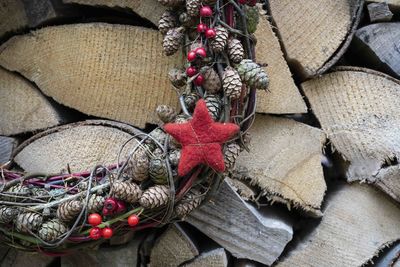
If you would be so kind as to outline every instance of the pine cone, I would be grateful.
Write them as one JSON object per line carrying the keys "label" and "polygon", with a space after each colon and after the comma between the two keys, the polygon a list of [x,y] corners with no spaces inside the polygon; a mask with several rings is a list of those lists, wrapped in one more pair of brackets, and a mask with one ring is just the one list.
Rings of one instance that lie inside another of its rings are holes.
{"label": "pine cone", "polygon": [[161,128],[157,128],[155,129],[149,133],[149,139],[148,137],[145,141],[145,144],[149,145],[151,148],[151,150],[153,150],[158,147],[158,143],[157,145],[156,141],[162,145],[165,143],[167,136],[167,135]]}
{"label": "pine cone", "polygon": [[151,209],[165,205],[168,203],[170,196],[169,197],[170,192],[169,187],[165,185],[156,185],[152,187],[151,187],[144,192],[139,202],[142,207]]}
{"label": "pine cone", "polygon": [[142,191],[138,185],[134,183],[130,182],[115,181],[112,185],[112,187],[110,191],[110,195],[120,200],[122,200],[132,204],[137,202],[140,198],[142,195]]}
{"label": "pine cone", "polygon": [[209,67],[203,67],[200,71],[204,78],[204,81],[202,85],[205,90],[210,94],[214,94],[218,92],[221,88],[221,81],[218,74],[213,68]]}
{"label": "pine cone", "polygon": [[103,196],[99,196],[95,194],[94,194],[90,196],[88,203],[88,212],[91,213],[96,213],[101,211],[104,205],[105,198]]}
{"label": "pine cone", "polygon": [[175,68],[174,68],[169,71],[168,76],[171,82],[174,86],[179,88],[185,86],[187,81],[187,76],[185,71],[181,69]]}
{"label": "pine cone", "polygon": [[81,201],[75,200],[69,200],[71,201],[64,202],[58,206],[57,213],[57,217],[61,220],[67,222],[68,222],[74,219],[81,211],[83,207],[83,205]]}
{"label": "pine cone", "polygon": [[11,187],[7,190],[6,190],[5,194],[7,194],[7,196],[3,198],[7,201],[16,202],[18,202],[24,200],[24,198],[22,197],[26,197],[30,195],[30,191],[28,187],[24,185],[20,184],[18,184]]}
{"label": "pine cone", "polygon": [[168,159],[172,167],[178,166],[181,155],[181,150],[177,149],[179,150],[174,150],[170,151],[168,155]]}
{"label": "pine cone", "polygon": [[[198,20],[196,17],[191,16],[186,12],[182,12],[179,16],[179,21],[181,24],[182,25],[188,28],[195,26],[197,24]],[[196,31],[195,31],[196,33],[198,32]],[[190,33],[189,34],[190,36]]]}
{"label": "pine cone", "polygon": [[224,149],[224,155],[225,169],[227,170],[231,170],[234,168],[236,161],[237,157],[238,157],[241,150],[241,146],[235,143],[231,143],[231,144],[226,145]]}
{"label": "pine cone", "polygon": [[158,0],[159,3],[165,6],[170,7],[176,7],[183,4],[186,1],[184,0]]}
{"label": "pine cone", "polygon": [[199,0],[186,0],[186,9],[189,16],[194,17],[198,16],[199,14],[201,3],[201,1]]}
{"label": "pine cone", "polygon": [[218,95],[207,95],[204,99],[207,107],[212,118],[216,121],[218,120],[221,114],[222,108],[222,102]]}
{"label": "pine cone", "polygon": [[242,90],[242,83],[239,75],[237,71],[233,68],[228,66],[225,70],[222,78],[223,82],[223,89],[227,97],[231,99],[235,99],[239,98]]}
{"label": "pine cone", "polygon": [[242,44],[239,39],[231,38],[228,41],[227,47],[228,51],[229,59],[234,63],[239,63],[243,60],[244,56],[244,49]]}
{"label": "pine cone", "polygon": [[195,106],[197,101],[198,101],[199,97],[196,93],[191,93],[187,95],[185,95],[184,100],[184,102],[188,110],[193,110]]}
{"label": "pine cone", "polygon": [[145,150],[144,149],[140,149],[136,151],[131,160],[129,161],[128,166],[129,170],[131,170],[133,180],[138,181],[140,182],[145,180],[148,178],[149,166],[149,159]]}
{"label": "pine cone", "polygon": [[183,114],[179,114],[181,115],[178,115],[175,119],[174,123],[180,124],[185,123],[189,121],[189,118],[185,115]]}
{"label": "pine cone", "polygon": [[229,34],[227,29],[221,26],[219,26],[215,28],[216,32],[216,34],[215,38],[211,39],[210,42],[210,46],[214,52],[219,53],[223,51],[227,43],[228,37]]}
{"label": "pine cone", "polygon": [[185,30],[184,30],[183,26],[178,28],[174,28],[169,30],[168,31],[164,38],[163,42],[163,46],[165,54],[168,56],[175,54],[183,43],[184,34],[183,34]]}
{"label": "pine cone", "polygon": [[31,192],[34,197],[38,197],[42,200],[43,200],[47,199],[51,197],[50,192],[43,188],[34,187],[36,188],[31,189]]}
{"label": "pine cone", "polygon": [[38,233],[40,238],[47,242],[53,242],[60,238],[61,235],[65,234],[68,230],[68,228],[64,223],[57,219],[53,219],[53,220],[43,223]]}
{"label": "pine cone", "polygon": [[175,207],[175,212],[178,217],[184,217],[200,205],[204,198],[199,191],[195,189],[191,189],[182,199]]}
{"label": "pine cone", "polygon": [[158,29],[162,34],[166,34],[168,31],[169,30],[177,26],[177,18],[173,12],[169,10],[166,10],[162,15],[159,21]]}
{"label": "pine cone", "polygon": [[170,106],[166,105],[160,105],[156,108],[156,112],[161,121],[165,123],[172,122],[176,116],[177,114],[174,108]]}
{"label": "pine cone", "polygon": [[168,181],[168,172],[166,163],[164,159],[160,158],[154,158],[150,160],[149,173],[149,174],[151,178],[155,184],[166,184]]}
{"label": "pine cone", "polygon": [[245,8],[245,12],[246,16],[248,33],[250,33],[250,34],[255,32],[257,28],[257,26],[259,22],[260,17],[258,7],[256,6],[251,7],[253,6],[246,5]]}
{"label": "pine cone", "polygon": [[19,232],[28,233],[31,231],[34,231],[38,230],[41,225],[43,220],[42,216],[36,213],[30,212],[26,212],[18,215],[15,221],[16,230]]}
{"label": "pine cone", "polygon": [[237,70],[243,82],[250,86],[254,87],[258,89],[262,89],[266,90],[268,88],[269,80],[267,75],[261,66],[260,66],[249,59],[243,59],[237,67]]}
{"label": "pine cone", "polygon": [[5,224],[7,224],[13,221],[16,217],[18,213],[18,211],[16,208],[7,206],[0,206],[0,223]]}

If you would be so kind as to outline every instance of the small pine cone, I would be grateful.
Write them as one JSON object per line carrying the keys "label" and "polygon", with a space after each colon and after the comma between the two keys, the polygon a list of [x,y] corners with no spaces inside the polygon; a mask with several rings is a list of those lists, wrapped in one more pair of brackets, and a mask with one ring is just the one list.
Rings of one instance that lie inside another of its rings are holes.
{"label": "small pine cone", "polygon": [[129,167],[132,172],[133,179],[140,182],[145,180],[148,178],[149,166],[149,159],[144,149],[139,149],[133,156],[133,157],[129,162]]}
{"label": "small pine cone", "polygon": [[140,198],[142,195],[142,191],[138,185],[134,183],[130,182],[115,181],[112,185],[112,187],[110,191],[110,195],[120,200],[122,200],[132,204],[137,202]]}
{"label": "small pine cone", "polygon": [[32,189],[31,192],[34,197],[38,197],[42,200],[47,199],[45,198],[50,198],[51,196],[47,190],[43,188],[38,188],[36,187]]}
{"label": "small pine cone", "polygon": [[31,231],[35,231],[38,230],[41,225],[42,225],[43,217],[39,214],[31,212],[27,212],[19,214],[16,218],[15,221],[16,230],[19,232],[28,233]]}
{"label": "small pine cone", "polygon": [[186,9],[189,16],[194,17],[198,16],[199,14],[200,9],[201,5],[201,1],[199,0],[186,0]]}
{"label": "small pine cone", "polygon": [[[198,22],[198,18],[196,17],[191,16],[186,12],[182,12],[179,16],[179,20],[180,24],[188,28],[194,27]],[[197,31],[193,31],[196,32],[197,34]],[[190,33],[189,34],[190,36]]]}
{"label": "small pine cone", "polygon": [[158,29],[162,34],[166,34],[168,31],[169,30],[177,26],[177,18],[173,12],[169,10],[166,10],[162,15],[159,21]]}
{"label": "small pine cone", "polygon": [[212,118],[216,121],[218,120],[221,114],[222,108],[222,102],[219,96],[215,95],[207,95],[204,99],[207,107]]}
{"label": "small pine cone", "polygon": [[181,218],[184,217],[200,205],[204,198],[199,191],[195,189],[191,189],[182,199],[175,207],[175,212],[177,216]]}
{"label": "small pine cone", "polygon": [[160,120],[165,123],[172,122],[175,118],[177,114],[174,108],[170,106],[166,105],[160,105],[156,108],[156,112]]}
{"label": "small pine cone", "polygon": [[242,90],[242,82],[238,73],[234,68],[228,66],[225,70],[222,78],[223,82],[223,89],[227,97],[231,99],[235,99],[239,98]]}
{"label": "small pine cone", "polygon": [[169,151],[168,159],[172,167],[178,166],[181,155],[181,150],[177,149],[179,150],[174,150],[170,152]]}
{"label": "small pine cone", "polygon": [[57,210],[57,217],[61,220],[67,222],[68,222],[74,219],[81,211],[83,207],[83,205],[81,201],[75,200],[69,200],[71,201],[64,202],[60,204]]}
{"label": "small pine cone", "polygon": [[149,173],[150,177],[155,184],[166,184],[168,181],[168,171],[166,163],[164,159],[160,158],[154,158],[150,160]]}
{"label": "small pine cone", "polygon": [[189,120],[188,116],[184,115],[185,114],[182,114],[178,115],[175,119],[174,123],[180,124],[188,122]]}
{"label": "small pine cone", "polygon": [[184,102],[188,110],[193,110],[195,106],[197,101],[199,100],[199,96],[195,93],[191,93],[187,95],[185,95],[184,100]]}
{"label": "small pine cone", "polygon": [[245,7],[246,19],[247,23],[247,27],[248,31],[250,34],[255,32],[257,28],[260,19],[260,15],[259,10],[257,6],[253,6],[246,5]]}
{"label": "small pine cone", "polygon": [[229,59],[234,63],[239,63],[243,60],[244,56],[244,49],[242,44],[240,41],[240,40],[233,38],[229,38],[227,46]]}
{"label": "small pine cone", "polygon": [[5,224],[12,222],[16,217],[18,215],[18,211],[16,208],[7,206],[1,206],[0,209],[0,223]]}
{"label": "small pine cone", "polygon": [[139,202],[142,207],[151,209],[155,208],[160,207],[167,204],[170,198],[169,194],[170,194],[169,190],[170,191],[168,186],[164,185],[156,185],[152,187],[151,187],[145,191],[144,192]]}
{"label": "small pine cone", "polygon": [[237,70],[243,82],[250,86],[260,89],[266,90],[268,88],[269,80],[267,75],[261,66],[249,59],[243,59],[237,67]]}
{"label": "small pine cone", "polygon": [[174,68],[169,71],[168,76],[171,82],[174,86],[179,88],[185,86],[187,81],[187,77],[186,72],[182,69]]}
{"label": "small pine cone", "polygon": [[88,212],[91,213],[96,213],[101,211],[104,205],[105,199],[103,196],[99,196],[95,194],[94,194],[90,196],[88,203]]}
{"label": "small pine cone", "polygon": [[5,194],[7,194],[7,196],[3,198],[8,201],[17,202],[24,200],[25,199],[21,197],[26,197],[30,195],[31,192],[27,186],[20,184],[18,184],[11,187],[7,190],[6,190]]}
{"label": "small pine cone", "polygon": [[214,52],[219,53],[223,51],[227,43],[228,37],[229,34],[227,29],[221,26],[217,26],[215,30],[216,30],[216,34],[215,38],[211,39],[210,42],[210,46]]}
{"label": "small pine cone", "polygon": [[159,3],[165,6],[170,7],[176,7],[180,5],[183,5],[185,1],[186,0],[158,0]]}
{"label": "small pine cone", "polygon": [[200,71],[204,78],[204,81],[202,85],[205,90],[210,94],[214,94],[221,90],[221,81],[219,76],[217,72],[211,67],[203,67]]}
{"label": "small pine cone", "polygon": [[227,145],[226,145],[224,149],[224,155],[225,169],[227,170],[231,170],[234,168],[236,161],[237,157],[238,157],[241,150],[240,144],[232,143]]}
{"label": "small pine cone", "polygon": [[43,223],[38,233],[40,238],[47,242],[53,242],[60,238],[61,235],[65,234],[68,230],[68,228],[64,223],[57,219],[54,219],[47,222]]}
{"label": "small pine cone", "polygon": [[161,144],[164,144],[165,140],[166,142],[167,135],[161,128],[157,128],[155,129],[149,133],[150,138],[147,138],[145,142],[147,144],[152,143],[156,144],[155,143],[154,139],[155,140]]}
{"label": "small pine cone", "polygon": [[178,50],[183,42],[184,34],[183,34],[185,30],[183,27],[178,27],[180,28],[175,28],[168,30],[163,40],[163,46],[165,54],[168,56],[175,54]]}

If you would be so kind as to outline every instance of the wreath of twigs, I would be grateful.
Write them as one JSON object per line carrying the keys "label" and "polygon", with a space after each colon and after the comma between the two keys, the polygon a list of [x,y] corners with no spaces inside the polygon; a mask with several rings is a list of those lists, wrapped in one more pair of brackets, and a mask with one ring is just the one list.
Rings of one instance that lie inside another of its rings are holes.
{"label": "wreath of twigs", "polygon": [[[218,173],[206,166],[198,166],[189,174],[183,177],[177,177],[176,166],[171,165],[169,157],[176,144],[172,144],[171,137],[164,133],[166,138],[159,138],[153,134],[140,131],[120,148],[117,163],[111,166],[96,165],[91,171],[60,174],[48,174],[38,173],[26,174],[7,169],[4,165],[1,169],[0,194],[0,242],[21,250],[42,252],[51,255],[61,255],[85,247],[94,247],[103,242],[104,238],[93,238],[90,233],[93,228],[88,222],[92,196],[98,196],[103,209],[107,208],[104,201],[115,198],[112,189],[116,183],[131,183],[144,194],[154,189],[154,195],[148,194],[155,199],[149,207],[144,207],[141,201],[125,202],[121,211],[102,215],[102,222],[95,227],[100,229],[111,228],[115,236],[123,235],[129,231],[138,231],[146,228],[157,227],[182,219],[188,212],[205,202],[216,193],[224,177],[229,174],[229,169],[224,173]],[[221,26],[228,30],[230,37],[234,36],[243,43],[245,58],[254,61],[254,51],[255,39],[248,31],[248,17],[246,13],[247,6],[239,4],[233,0],[224,1],[216,0],[213,9],[213,16],[202,20],[210,27]],[[240,95],[237,99],[231,99],[223,92],[219,93],[222,99],[220,122],[233,122],[240,126],[240,133],[228,143],[235,143],[247,150],[246,135],[254,119],[256,104],[256,86],[243,83]],[[139,151],[143,151],[148,158],[161,158],[166,170],[164,183],[158,184],[151,179],[140,181],[132,181],[130,166],[134,164]],[[181,118],[190,119],[193,109],[187,105],[186,96],[195,94],[199,98],[206,98],[208,93],[200,86],[196,86],[193,82],[199,74],[186,78],[186,83],[184,87],[175,86],[181,107]],[[232,65],[225,50],[216,54],[209,48],[210,55],[200,63],[214,68],[222,81],[225,68]],[[195,43],[208,47],[208,39],[199,34],[192,40],[189,32],[197,27],[189,26],[184,35],[183,53],[187,55],[191,46]],[[129,225],[128,218],[133,215],[141,219],[135,226]],[[178,13],[186,10],[181,6],[174,6],[171,10]],[[178,205],[184,210],[184,214],[177,212]],[[177,1],[159,0],[165,4]],[[129,145],[128,155],[122,155]],[[160,133],[161,127],[156,129]],[[169,189],[163,191],[159,188]],[[101,213],[101,209],[96,211]]]}

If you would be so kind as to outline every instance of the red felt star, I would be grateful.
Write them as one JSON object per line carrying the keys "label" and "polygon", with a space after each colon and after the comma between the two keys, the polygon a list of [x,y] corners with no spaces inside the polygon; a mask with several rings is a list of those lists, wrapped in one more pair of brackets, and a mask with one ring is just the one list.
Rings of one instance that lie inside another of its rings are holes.
{"label": "red felt star", "polygon": [[165,131],[174,137],[182,146],[181,156],[178,167],[178,175],[183,176],[187,174],[196,166],[200,164],[204,164],[209,166],[218,172],[223,172],[225,169],[224,158],[222,152],[222,144],[239,131],[238,125],[231,123],[222,123],[214,122],[209,113],[204,100],[199,100],[194,111],[193,117],[189,122],[180,124],[173,123],[169,123],[164,126]]}

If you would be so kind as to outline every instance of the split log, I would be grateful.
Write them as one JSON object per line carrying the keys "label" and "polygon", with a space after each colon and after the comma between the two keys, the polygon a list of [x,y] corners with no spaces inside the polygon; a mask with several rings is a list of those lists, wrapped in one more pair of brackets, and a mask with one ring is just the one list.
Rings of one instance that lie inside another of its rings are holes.
{"label": "split log", "polygon": [[301,85],[310,103],[311,107],[332,145],[350,165],[346,175],[349,182],[360,180],[375,182],[379,171],[383,165],[400,158],[400,113],[399,109],[400,103],[400,81],[378,72],[366,69],[346,67],[336,69],[336,71],[306,82]]}
{"label": "split log", "polygon": [[89,23],[42,28],[27,35],[14,37],[0,47],[0,65],[10,70],[19,72],[27,78],[36,83],[42,91],[64,105],[74,108],[84,113],[130,123],[143,128],[146,122],[158,122],[154,112],[157,105],[162,104],[177,106],[177,100],[175,91],[171,89],[167,74],[171,67],[180,65],[180,55],[169,57],[164,56],[161,44],[162,36],[157,31],[140,27],[99,23]]}
{"label": "split log", "polygon": [[[60,127],[53,128],[47,131],[42,132],[34,136],[23,143],[17,148],[16,155],[14,159],[16,163],[28,172],[58,173],[69,166],[71,171],[75,172],[93,169],[98,164],[110,165],[117,162],[117,157],[122,145],[134,135],[138,133],[136,129],[127,125],[110,121],[89,121],[65,125]],[[137,143],[134,141],[123,150],[121,155],[127,155],[128,151]]]}
{"label": "split log", "polygon": [[150,267],[173,267],[178,266],[185,262],[193,259],[200,254],[197,246],[188,235],[187,233],[180,225],[176,223],[169,226],[167,230],[157,239],[151,252],[150,259]]}
{"label": "split log", "polygon": [[62,111],[48,100],[29,82],[23,78],[15,74],[1,68],[0,69],[0,98],[1,102],[0,109],[0,135],[12,135],[44,129],[57,125],[68,120],[62,115]]}
{"label": "split log", "polygon": [[187,221],[223,247],[233,255],[238,258],[248,258],[265,264],[270,265],[279,257],[287,243],[292,239],[293,232],[291,224],[286,217],[276,211],[271,207],[259,210],[248,204],[243,200],[240,197],[228,183],[223,182],[219,191],[213,200],[198,208],[188,215]]}
{"label": "split log", "polygon": [[396,10],[400,9],[400,0],[367,0],[367,2],[371,2],[386,3],[391,7],[389,8],[392,8]]}
{"label": "split log", "polygon": [[249,179],[251,183],[260,187],[264,195],[270,200],[286,203],[289,207],[292,205],[305,211],[311,215],[316,216],[321,216],[321,206],[326,188],[321,162],[323,145],[325,141],[325,136],[321,130],[309,126],[289,119],[258,115],[250,131],[252,137],[252,141],[250,145],[250,153],[242,152],[237,160],[237,167],[235,173],[236,177]]}
{"label": "split log", "polygon": [[386,193],[391,197],[398,202],[400,202],[400,166],[398,165],[394,165],[396,166],[391,166],[380,169],[380,170],[376,176],[375,174],[375,181],[373,182],[376,187],[380,189]]}
{"label": "split log", "polygon": [[366,185],[353,184],[341,186],[327,198],[327,204],[322,220],[316,229],[300,242],[284,259],[276,265],[277,267],[296,266],[362,266],[368,262],[386,246],[394,242],[400,238],[400,230],[399,226],[400,216],[400,210],[393,202],[381,193]]}
{"label": "split log", "polygon": [[138,235],[128,244],[121,246],[102,247],[95,251],[91,250],[77,251],[69,255],[61,257],[61,267],[87,267],[91,266],[102,267],[114,266],[118,267],[131,266],[138,266],[139,259],[138,255],[139,247],[145,235]]}
{"label": "split log", "polygon": [[0,165],[4,164],[11,160],[13,152],[18,143],[17,139],[10,137],[0,136]]}
{"label": "split log", "polygon": [[31,253],[15,250],[17,249],[9,249],[7,253],[4,257],[1,258],[1,263],[0,267],[8,267],[13,266],[11,267],[27,266],[44,267],[48,266],[52,263],[55,258],[44,254],[36,253]]}
{"label": "split log", "polygon": [[388,5],[386,1],[382,3],[371,3],[367,5],[369,17],[371,22],[386,22],[391,20],[393,16],[393,14],[390,10]]}
{"label": "split log", "polygon": [[158,22],[162,14],[166,9],[166,7],[162,5],[156,0],[122,0],[124,1],[118,0],[63,0],[64,3],[71,3],[87,5],[94,6],[102,6],[111,7],[126,8],[131,10],[136,13],[140,16],[151,21],[154,25],[158,25]]}
{"label": "split log", "polygon": [[257,62],[268,65],[264,68],[270,78],[270,82],[268,91],[259,91],[257,94],[257,112],[264,113],[282,114],[295,113],[306,113],[307,109],[306,105],[302,97],[291,76],[292,76],[285,60],[278,40],[275,35],[264,11],[260,7],[260,13],[261,17],[255,33],[255,36],[257,40],[255,51]]}
{"label": "split log", "polygon": [[286,0],[270,0],[269,3],[269,8],[287,54],[289,65],[296,70],[301,78],[309,78],[323,73],[336,63],[346,50],[357,27],[361,15],[363,4],[363,0],[339,0],[335,1],[317,0],[300,0],[296,1]]}
{"label": "split log", "polygon": [[201,254],[188,264],[184,264],[183,267],[205,267],[203,266],[212,267],[227,267],[228,265],[228,257],[225,250],[222,248],[218,248],[207,252],[205,252]]}
{"label": "split log", "polygon": [[400,52],[398,48],[398,41],[400,38],[400,21],[395,23],[381,23],[369,25],[357,30],[353,41],[354,49],[353,49],[358,55],[364,61],[375,68],[391,74],[400,77]]}

